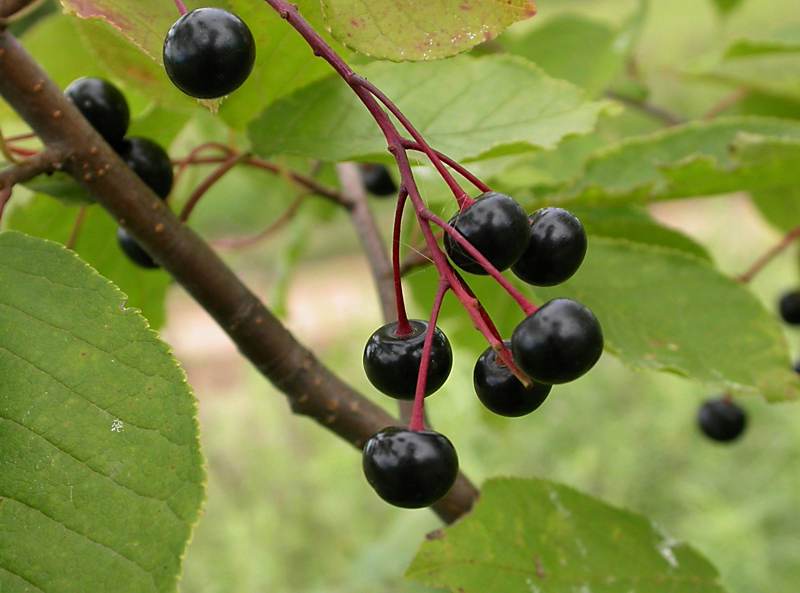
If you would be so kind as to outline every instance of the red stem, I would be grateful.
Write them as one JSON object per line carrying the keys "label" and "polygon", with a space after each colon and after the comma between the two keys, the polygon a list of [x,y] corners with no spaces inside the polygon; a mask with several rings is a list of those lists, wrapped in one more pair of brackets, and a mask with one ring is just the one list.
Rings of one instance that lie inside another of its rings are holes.
{"label": "red stem", "polygon": [[178,11],[181,15],[185,15],[188,11],[186,6],[182,0],[174,0],[175,5]]}
{"label": "red stem", "polygon": [[431,356],[432,344],[438,318],[441,308],[444,296],[450,287],[447,281],[441,278],[435,297],[423,345],[422,357],[417,379],[417,382],[409,429],[413,431],[421,431],[425,429],[424,422],[424,401],[428,370]]}
{"label": "red stem", "polygon": [[392,252],[392,256],[395,297],[397,312],[397,321],[396,336],[401,337],[410,335],[414,330],[409,322],[405,305],[400,270],[400,238],[402,223],[403,212],[407,200],[408,192],[404,189],[399,192],[396,208],[393,231]]}
{"label": "red stem", "polygon": [[441,219],[432,213],[428,212],[425,217],[439,226],[454,240],[490,275],[496,280],[517,303],[527,316],[537,311],[537,307],[527,300],[525,296],[508,281],[467,239],[451,226]]}
{"label": "red stem", "polygon": [[188,199],[181,212],[179,218],[180,222],[186,222],[199,201],[225,174],[236,166],[245,155],[233,155],[216,169],[199,185]]}
{"label": "red stem", "polygon": [[443,163],[437,152],[433,150],[427,142],[404,114],[382,91],[365,79],[360,78],[359,84],[366,89],[375,97],[396,117],[401,124],[413,137],[421,151],[425,153],[452,191],[461,210],[474,203],[453,177]]}
{"label": "red stem", "polygon": [[[433,150],[439,159],[457,172],[476,187],[480,191],[485,193],[491,191],[491,188],[462,165],[453,159],[437,150]],[[403,143],[404,148],[415,151],[424,152],[424,148],[417,143],[405,139]]]}

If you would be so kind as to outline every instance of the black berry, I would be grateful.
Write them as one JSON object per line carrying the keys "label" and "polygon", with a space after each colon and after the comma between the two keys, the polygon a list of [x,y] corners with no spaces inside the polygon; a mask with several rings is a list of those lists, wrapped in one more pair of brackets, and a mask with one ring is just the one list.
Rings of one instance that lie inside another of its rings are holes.
{"label": "black berry", "polygon": [[[412,330],[410,335],[399,337],[397,333],[397,323],[390,323],[381,327],[372,334],[366,344],[363,357],[364,368],[371,383],[379,390],[385,394],[398,399],[414,399],[418,374],[421,362],[425,335],[428,325],[427,321],[417,320],[409,320]],[[452,351],[449,341],[443,332],[437,327],[434,334],[427,377],[425,396],[430,395],[441,387],[448,377],[452,367]]]}
{"label": "black berry", "polygon": [[[500,271],[507,269],[521,256],[527,246],[530,234],[528,216],[517,202],[508,196],[495,192],[487,192],[479,197],[471,206],[453,216],[449,223]],[[443,242],[450,258],[461,269],[474,274],[486,274],[482,267],[457,244],[447,233]]]}
{"label": "black berry", "polygon": [[603,348],[603,337],[601,327],[597,319],[589,309],[576,301],[565,299],[556,299],[548,302],[518,325],[512,336],[512,349],[515,362],[528,375],[536,381],[548,384],[556,384],[568,382],[576,379],[591,369],[601,356]]}
{"label": "black berry", "polygon": [[570,278],[582,264],[587,248],[587,238],[582,224],[572,213],[559,208],[543,208],[534,213],[530,218],[530,240],[525,251],[512,267],[512,271],[521,279],[530,284],[541,286],[550,286],[558,284]]}
{"label": "black berry", "polygon": [[117,233],[117,240],[122,250],[135,265],[146,269],[156,269],[160,267],[151,257],[133,238],[124,228],[118,226]]}
{"label": "black berry", "polygon": [[[550,393],[552,386],[536,382],[527,389],[498,358],[494,349],[489,347],[479,358],[474,368],[473,376],[474,388],[481,402],[491,411],[502,416],[515,417],[523,416],[532,412],[541,406]],[[506,341],[506,345],[510,347],[510,341]]]}
{"label": "black berry", "polygon": [[706,400],[699,409],[697,421],[700,428],[707,437],[718,442],[730,442],[739,438],[745,430],[747,425],[747,418],[744,410],[730,399],[724,398]]}
{"label": "black berry", "polygon": [[102,79],[85,77],[73,81],[65,90],[65,95],[78,109],[100,135],[110,144],[115,147],[119,145],[126,133],[130,122],[130,113],[128,104],[122,92],[109,82]]}
{"label": "black berry", "polygon": [[173,184],[173,170],[170,158],[166,151],[159,145],[149,139],[136,137],[131,137],[124,140],[119,150],[120,156],[133,171],[160,197],[164,199],[169,195]]}
{"label": "black berry", "polygon": [[200,8],[187,13],[174,23],[167,34],[163,50],[163,60],[167,74],[176,86],[190,96],[207,99],[221,97],[232,92],[244,83],[252,70],[255,59],[255,41],[249,28],[238,16],[219,8]]}
{"label": "black berry", "polygon": [[379,197],[396,195],[398,191],[398,187],[392,178],[387,168],[384,165],[367,163],[359,165],[359,169],[363,183],[367,191],[371,194]]}
{"label": "black berry", "polygon": [[787,324],[794,325],[800,325],[800,291],[796,290],[785,293],[780,299],[779,306],[780,315]]}
{"label": "black berry", "polygon": [[416,432],[396,427],[389,427],[378,432],[369,439],[363,449],[363,470],[368,481],[382,499],[393,505],[406,508],[419,508],[429,506],[447,494],[458,475],[458,458],[452,443],[442,434],[431,431]]}

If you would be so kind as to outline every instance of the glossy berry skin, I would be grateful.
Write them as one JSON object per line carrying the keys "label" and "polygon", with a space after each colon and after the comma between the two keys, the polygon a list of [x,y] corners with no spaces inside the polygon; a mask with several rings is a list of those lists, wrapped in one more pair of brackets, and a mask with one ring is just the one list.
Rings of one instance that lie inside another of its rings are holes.
{"label": "glossy berry skin", "polygon": [[156,269],[160,267],[150,256],[134,239],[124,228],[118,226],[117,233],[117,241],[122,250],[134,264],[142,268],[149,269]]}
{"label": "glossy berry skin", "polygon": [[367,163],[359,165],[360,174],[366,190],[371,194],[378,197],[395,196],[398,192],[398,187],[390,175],[388,170],[384,165]]}
{"label": "glossy berry skin", "polygon": [[735,403],[725,398],[706,400],[699,409],[697,420],[700,428],[707,437],[715,441],[726,443],[738,439],[745,431],[747,424],[747,418],[744,410]]}
{"label": "glossy berry skin", "polygon": [[[414,398],[426,331],[429,323],[421,320],[409,320],[413,331],[409,336],[398,337],[396,333],[397,323],[386,324],[372,334],[366,344],[363,356],[364,369],[370,381],[379,391],[394,398],[409,400]],[[443,385],[450,373],[453,361],[451,345],[443,332],[437,327],[434,334],[428,371],[425,395],[431,395]]]}
{"label": "glossy berry skin", "polygon": [[558,208],[543,208],[534,213],[530,218],[530,239],[526,250],[512,267],[514,274],[529,284],[540,286],[552,286],[563,282],[572,276],[579,268],[585,256],[587,248],[587,238],[582,223],[571,212]]}
{"label": "glossy berry skin", "polygon": [[85,77],[73,81],[65,90],[65,95],[78,109],[100,135],[113,147],[118,147],[127,131],[130,121],[130,113],[128,104],[122,92],[106,80],[95,78]]}
{"label": "glossy berry skin", "polygon": [[185,93],[196,98],[208,99],[221,97],[232,92],[242,85],[252,70],[255,59],[255,41],[248,27],[238,16],[219,8],[201,8],[188,12],[175,22],[167,34],[163,49],[163,59],[166,72],[174,84]]}
{"label": "glossy berry skin", "polygon": [[[535,383],[528,389],[515,377],[505,365],[501,364],[494,349],[489,346],[479,358],[474,368],[473,375],[474,388],[478,397],[485,407],[496,414],[509,417],[518,417],[526,415],[539,408],[549,395],[552,386],[540,383]],[[506,346],[510,346],[510,341],[506,341]]]}
{"label": "glossy berry skin", "polygon": [[779,304],[779,311],[782,318],[787,324],[794,325],[800,325],[800,291],[796,290],[785,293],[780,299]]}
{"label": "glossy berry skin", "polygon": [[458,473],[458,458],[454,447],[447,437],[434,431],[416,432],[397,427],[389,427],[378,432],[369,439],[364,447],[362,461],[364,473],[369,483],[381,498],[392,505],[405,508],[420,508],[429,506],[447,494],[454,483]]}
{"label": "glossy berry skin", "polygon": [[[451,217],[449,224],[458,231],[485,257],[501,272],[516,262],[526,249],[530,235],[528,216],[518,203],[508,196],[495,192],[483,193],[471,206]],[[487,274],[480,265],[459,246],[450,236],[445,234],[444,244],[449,257],[462,270],[475,274]]]}
{"label": "glossy berry skin", "polygon": [[166,151],[159,145],[149,139],[137,137],[130,137],[124,140],[119,150],[119,155],[134,172],[162,199],[166,199],[172,189],[173,181],[173,170],[170,158]]}
{"label": "glossy berry skin", "polygon": [[592,368],[599,359],[603,350],[603,336],[600,324],[592,312],[585,306],[575,301],[567,299],[556,299],[548,302],[518,325],[512,335],[512,349],[514,360],[521,369],[535,381],[547,384],[558,384],[575,380]]}

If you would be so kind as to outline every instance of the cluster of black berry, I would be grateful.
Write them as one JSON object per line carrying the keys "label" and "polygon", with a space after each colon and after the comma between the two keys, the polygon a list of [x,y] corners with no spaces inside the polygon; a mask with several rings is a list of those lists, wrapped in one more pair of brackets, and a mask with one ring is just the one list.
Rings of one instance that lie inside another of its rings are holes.
{"label": "cluster of black berry", "polygon": [[[586,373],[598,360],[604,347],[600,323],[589,309],[574,300],[555,299],[542,306],[519,324],[506,344],[511,350],[514,362],[529,380],[526,384],[501,361],[494,349],[489,348],[479,357],[474,369],[474,386],[479,399],[490,410],[503,416],[518,417],[534,411],[544,402],[553,385],[571,381]],[[577,271],[586,253],[587,241],[583,226],[574,215],[560,208],[544,208],[529,216],[510,196],[488,191],[452,217],[449,224],[500,272],[509,268],[521,279],[533,285],[550,286],[563,282]],[[458,458],[452,443],[441,433],[389,427],[370,437],[363,450],[363,466],[366,478],[381,498],[394,505],[409,508],[429,506],[446,494],[454,483],[458,470]],[[408,328],[402,333],[398,322],[388,324],[375,331],[367,342],[363,357],[364,368],[371,383],[383,393],[397,399],[412,399],[415,395],[428,321],[410,320]],[[439,328],[435,328],[423,396],[428,397],[443,385],[451,370],[453,358],[449,340]],[[475,274],[487,274],[485,268],[465,251],[459,243],[446,234],[444,244],[450,260],[462,270]]]}
{"label": "cluster of black berry", "polygon": [[[172,189],[173,179],[173,171],[170,159],[166,151],[158,144],[146,138],[138,137],[126,137],[130,119],[129,107],[125,98],[120,90],[106,80],[86,77],[75,80],[66,88],[65,95],[72,102],[95,129],[117,152],[124,162],[162,199],[166,199]],[[136,264],[145,268],[157,268],[158,264],[147,253],[129,234],[122,226],[117,229],[117,240],[124,253]]]}
{"label": "cluster of black berry", "polygon": [[[235,90],[246,80],[253,68],[255,57],[255,42],[249,29],[240,18],[229,12],[214,8],[202,8],[186,13],[170,28],[164,43],[163,56],[166,72],[176,86],[191,96],[205,99],[221,97]],[[161,146],[146,138],[126,136],[130,121],[130,109],[122,92],[109,82],[98,78],[81,78],[70,84],[64,92],[99,134],[114,148],[126,163],[161,199],[166,200],[172,189],[174,179],[172,165],[168,154]],[[117,237],[120,247],[134,264],[147,269],[154,269],[160,267],[123,227],[118,227]]]}

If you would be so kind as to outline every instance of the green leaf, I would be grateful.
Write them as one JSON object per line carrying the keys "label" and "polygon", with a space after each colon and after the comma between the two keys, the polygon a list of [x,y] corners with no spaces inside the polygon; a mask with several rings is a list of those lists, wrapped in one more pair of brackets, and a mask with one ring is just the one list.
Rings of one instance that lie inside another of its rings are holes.
{"label": "green leaf", "polygon": [[537,64],[550,76],[569,81],[585,89],[592,95],[601,93],[621,71],[642,27],[647,4],[643,1],[632,17],[623,27],[615,27],[610,24],[577,14],[564,13],[554,17],[520,37],[509,36],[504,41],[504,46],[509,52],[523,57]]}
{"label": "green leaf", "polygon": [[602,324],[607,349],[632,367],[669,372],[706,383],[716,388],[751,395],[762,395],[772,402],[800,397],[800,386],[791,365],[787,344],[777,321],[747,288],[720,273],[708,262],[673,248],[616,238],[591,235],[585,262],[574,277],[558,287],[535,289],[536,294],[546,300],[564,296],[576,299],[592,309]]}
{"label": "green leaf", "polygon": [[152,59],[160,63],[165,35],[169,28],[179,16],[173,2],[160,0],[60,0],[66,12],[83,19],[96,19],[108,23]]}
{"label": "green leaf", "polygon": [[748,90],[793,100],[800,100],[800,27],[794,25],[769,34],[736,40],[724,51],[719,59],[697,72],[701,77],[734,85]]}
{"label": "green leaf", "polygon": [[[128,306],[140,309],[152,327],[157,328],[163,325],[165,318],[165,298],[170,279],[166,273],[158,270],[146,270],[132,264],[118,247],[116,239],[116,222],[99,206],[90,206],[74,248],[79,255],[101,273],[123,289],[128,296]],[[44,196],[36,196],[22,207],[17,205],[8,213],[7,228],[21,231],[25,233],[63,243],[70,237],[79,209],[58,202]]]}
{"label": "green leaf", "polygon": [[750,143],[757,141],[752,137],[800,139],[800,122],[766,118],[747,117],[722,119],[709,123],[694,123],[644,136],[628,139],[597,153],[589,159],[583,175],[560,193],[560,200],[590,203],[648,202],[685,197],[710,195],[740,191],[749,191],[761,195],[784,191],[793,177],[793,171],[774,168],[768,172],[755,170],[747,161],[750,153],[735,149],[745,136],[750,136]]}
{"label": "green leaf", "polygon": [[720,14],[726,15],[736,10],[743,4],[743,0],[712,0],[715,7]]}
{"label": "green leaf", "polygon": [[[463,56],[444,61],[408,64],[374,63],[361,68],[361,73],[391,97],[396,98],[398,105],[433,146],[459,160],[479,157],[501,149],[508,152],[523,151],[536,147],[552,147],[569,134],[585,133],[592,130],[606,103],[586,101],[581,91],[568,83],[550,78],[534,65],[514,56],[487,56],[479,59]],[[374,121],[350,88],[335,76],[306,87],[272,105],[248,128],[255,151],[263,155],[286,153],[337,161],[374,156],[386,152],[386,143]]]}
{"label": "green leaf", "polygon": [[694,549],[665,535],[644,517],[615,507],[563,485],[543,479],[490,479],[483,486],[480,500],[469,515],[454,525],[434,534],[423,544],[406,574],[410,579],[458,593],[486,592],[503,593],[587,593],[591,591],[607,593],[629,593],[636,590],[651,593],[723,593],[716,569]]}
{"label": "green leaf", "polygon": [[54,591],[66,593],[113,591],[120,593],[174,593],[184,551],[204,495],[204,468],[199,445],[195,402],[182,372],[168,350],[137,312],[125,307],[125,295],[71,252],[56,244],[14,232],[0,233],[0,354],[0,534],[0,590],[12,593]]}
{"label": "green leaf", "polygon": [[457,3],[446,0],[427,0],[423,2],[399,2],[392,0],[322,0],[323,12],[330,29],[338,40],[359,52],[377,58],[395,60],[432,60],[450,56],[466,51],[478,44],[492,39],[513,23],[534,16],[537,11],[533,0],[468,0]]}
{"label": "green leaf", "polygon": [[40,175],[24,183],[25,187],[32,192],[46,195],[63,201],[68,204],[86,204],[95,202],[90,194],[68,174],[61,172],[55,172],[48,175]]}

